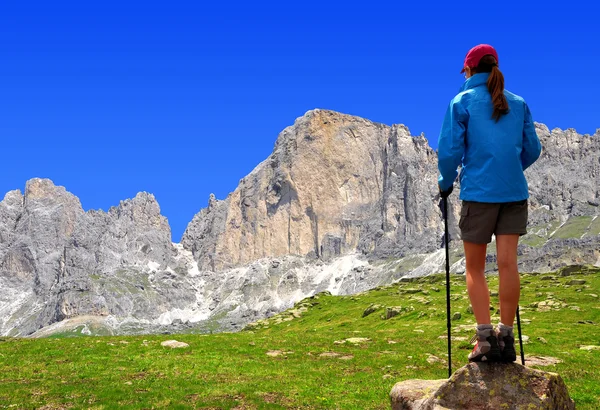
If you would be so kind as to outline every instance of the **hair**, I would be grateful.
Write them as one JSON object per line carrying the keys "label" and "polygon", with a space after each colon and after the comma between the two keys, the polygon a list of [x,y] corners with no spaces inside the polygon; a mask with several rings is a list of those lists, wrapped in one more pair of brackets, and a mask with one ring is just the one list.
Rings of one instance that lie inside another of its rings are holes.
{"label": "hair", "polygon": [[490,73],[487,83],[488,89],[492,98],[493,108],[492,118],[498,122],[501,117],[509,112],[509,106],[506,98],[504,94],[504,76],[498,67],[498,63],[495,57],[491,55],[485,55],[480,61],[477,67],[472,69],[472,73]]}

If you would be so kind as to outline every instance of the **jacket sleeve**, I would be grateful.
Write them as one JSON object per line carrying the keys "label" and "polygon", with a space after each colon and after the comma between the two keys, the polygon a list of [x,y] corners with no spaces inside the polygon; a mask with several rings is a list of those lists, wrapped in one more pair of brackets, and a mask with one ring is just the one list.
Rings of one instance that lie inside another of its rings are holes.
{"label": "jacket sleeve", "polygon": [[465,141],[468,119],[468,114],[459,100],[454,99],[448,106],[438,141],[438,166],[439,174],[438,183],[441,190],[446,191],[452,186],[458,174],[457,168],[461,164],[465,148]]}
{"label": "jacket sleeve", "polygon": [[521,161],[523,170],[525,170],[535,162],[539,157],[541,153],[541,144],[535,130],[535,126],[533,122],[531,113],[527,104],[525,102],[525,114],[523,134],[523,145],[521,155]]}

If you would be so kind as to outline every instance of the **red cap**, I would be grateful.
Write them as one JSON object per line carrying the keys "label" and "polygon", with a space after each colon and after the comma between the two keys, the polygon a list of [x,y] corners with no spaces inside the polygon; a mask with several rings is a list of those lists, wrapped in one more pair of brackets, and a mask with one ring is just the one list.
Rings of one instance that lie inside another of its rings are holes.
{"label": "red cap", "polygon": [[465,67],[474,68],[472,67],[477,67],[481,59],[482,58],[487,55],[493,55],[498,63],[499,62],[497,53],[495,49],[491,45],[485,44],[481,44],[472,48],[467,54],[465,58],[463,67],[461,73],[465,72]]}

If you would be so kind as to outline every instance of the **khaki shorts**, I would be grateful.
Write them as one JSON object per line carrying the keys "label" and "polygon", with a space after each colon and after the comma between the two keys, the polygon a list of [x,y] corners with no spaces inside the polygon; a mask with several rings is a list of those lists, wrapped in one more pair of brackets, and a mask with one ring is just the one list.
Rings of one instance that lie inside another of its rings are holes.
{"label": "khaki shorts", "polygon": [[491,242],[492,235],[515,234],[523,235],[527,233],[528,207],[527,199],[522,201],[505,203],[486,203],[467,201],[462,201],[461,214],[459,224],[462,240],[473,243],[486,244]]}

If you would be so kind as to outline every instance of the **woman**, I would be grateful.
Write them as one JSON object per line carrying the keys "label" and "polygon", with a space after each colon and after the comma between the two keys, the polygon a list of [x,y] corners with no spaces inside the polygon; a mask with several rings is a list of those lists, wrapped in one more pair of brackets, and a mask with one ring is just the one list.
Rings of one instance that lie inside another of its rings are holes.
{"label": "woman", "polygon": [[[526,234],[529,193],[524,171],[537,160],[541,152],[541,147],[528,106],[523,98],[504,89],[504,78],[498,66],[498,54],[491,45],[481,44],[467,52],[463,69],[466,79],[459,94],[452,99],[447,110],[439,138],[438,150],[439,186],[441,197],[447,197],[452,191],[453,183],[458,174],[457,169],[461,164],[460,179],[461,216],[459,223],[465,250],[467,289],[477,324],[477,344],[469,356],[469,361],[493,361],[512,362],[517,359],[514,344],[513,324],[520,296],[520,280],[517,265],[517,248],[519,237]],[[495,330],[491,324],[489,292],[484,274],[488,244],[492,239],[495,234],[499,276],[500,322]]]}

